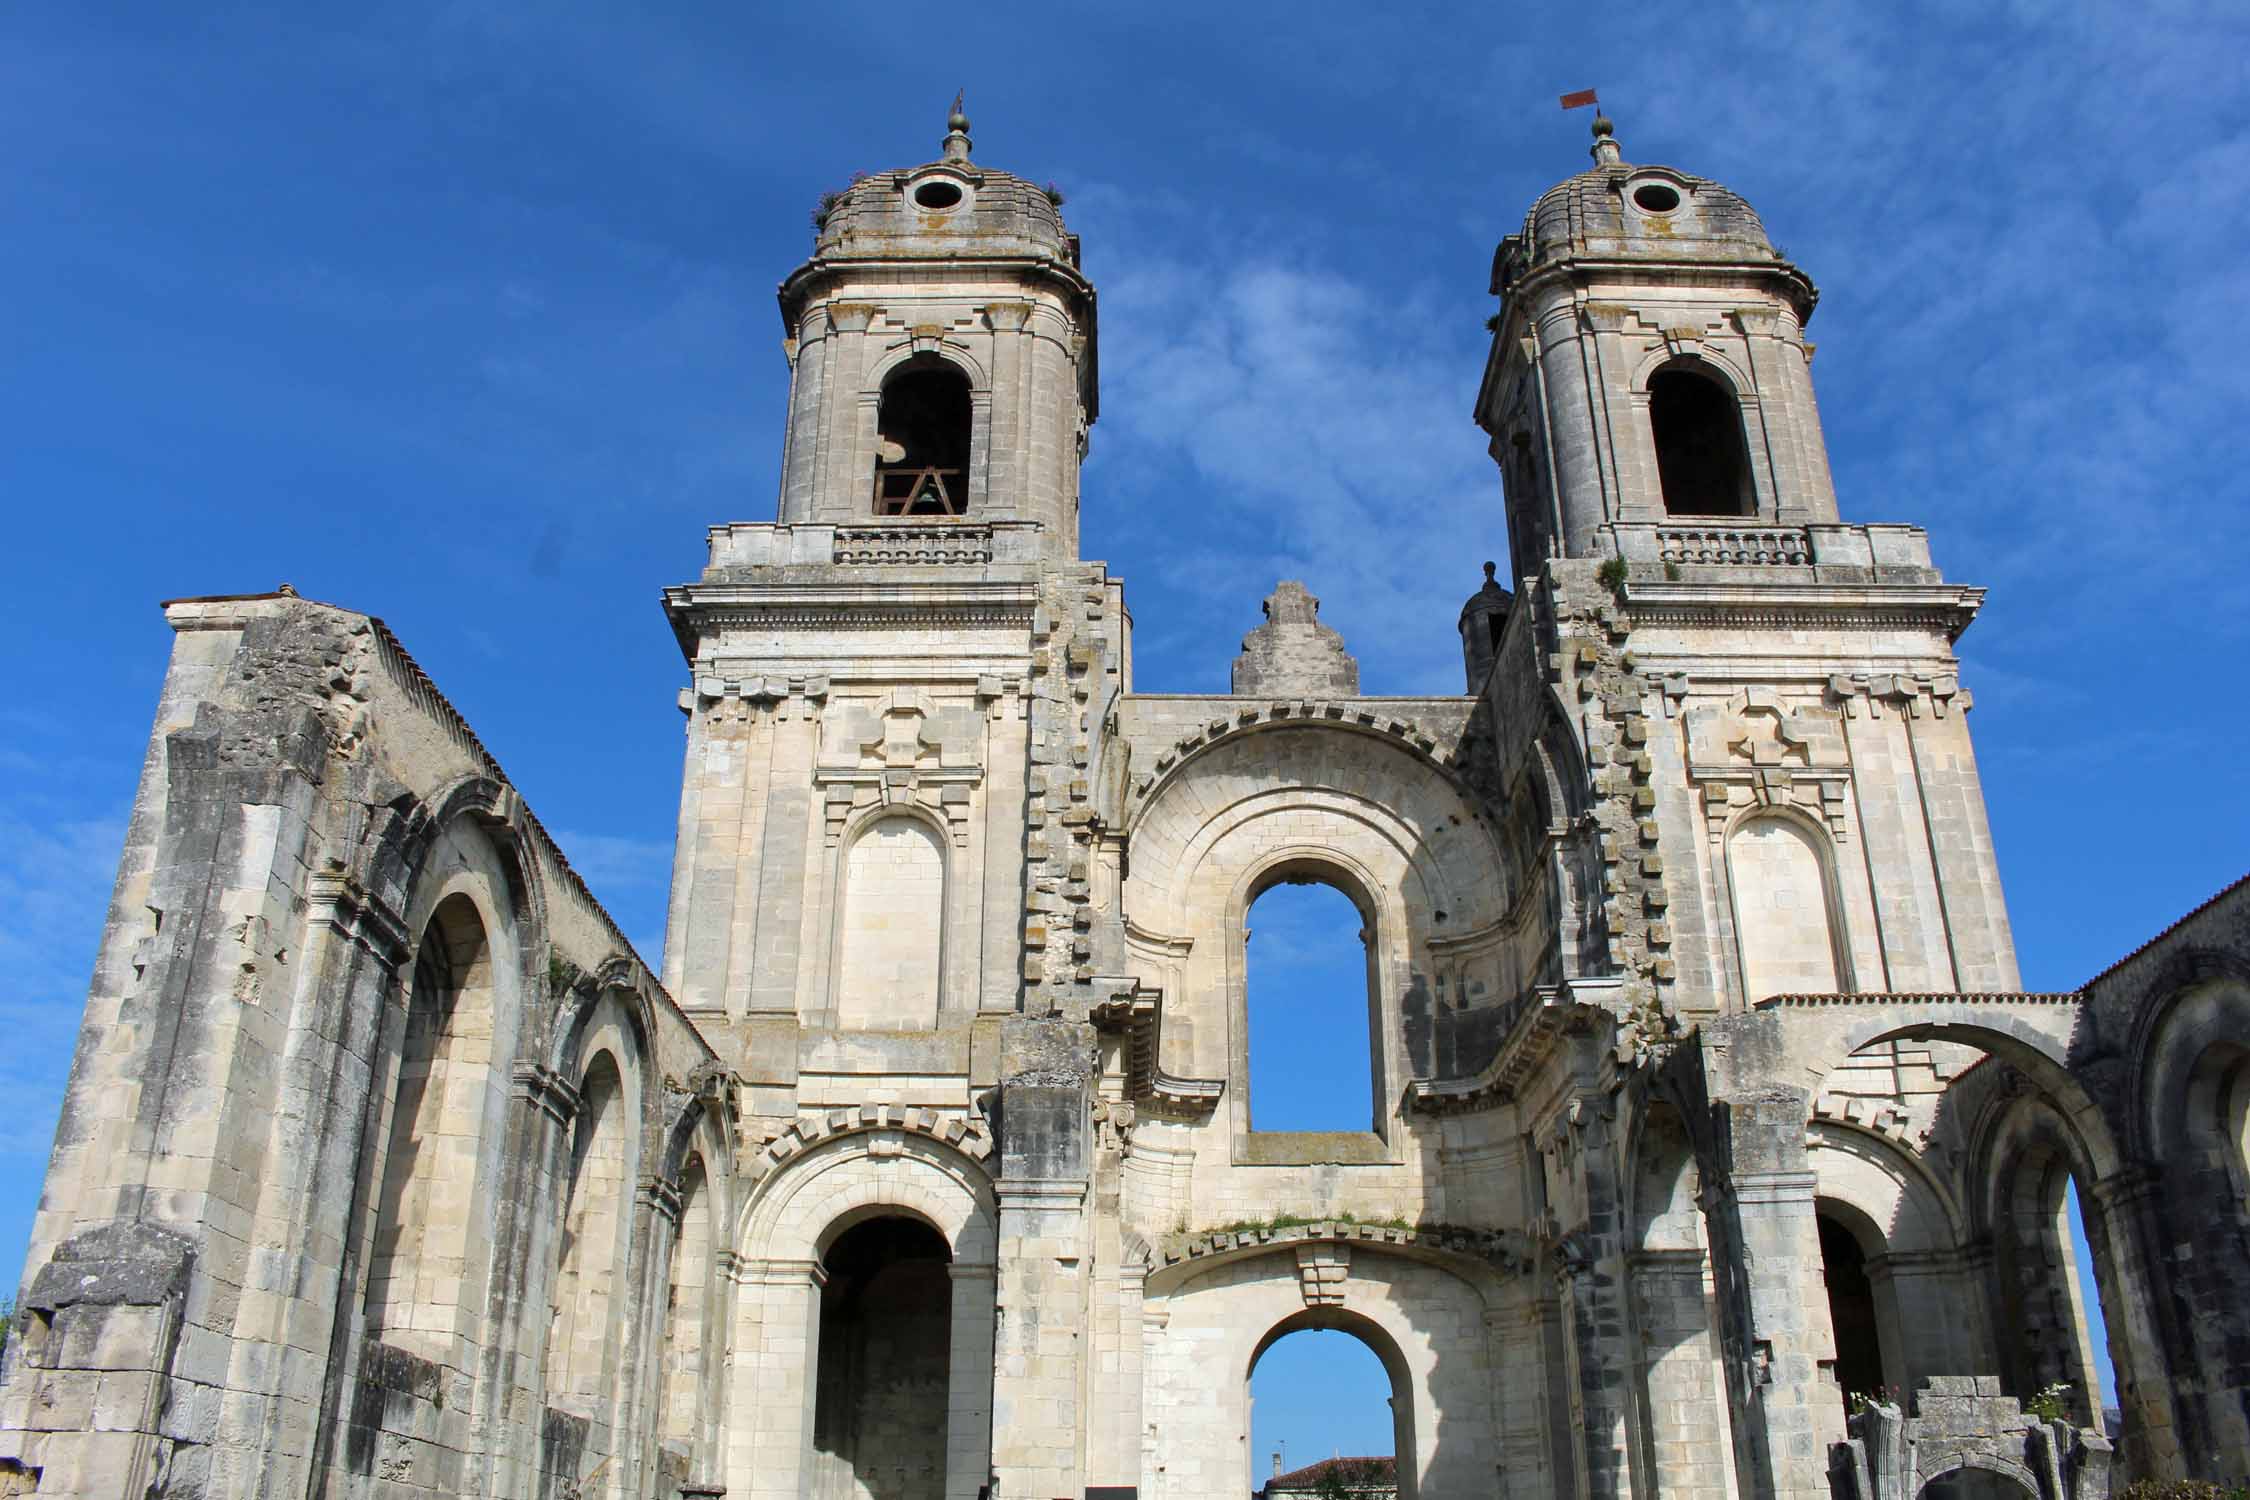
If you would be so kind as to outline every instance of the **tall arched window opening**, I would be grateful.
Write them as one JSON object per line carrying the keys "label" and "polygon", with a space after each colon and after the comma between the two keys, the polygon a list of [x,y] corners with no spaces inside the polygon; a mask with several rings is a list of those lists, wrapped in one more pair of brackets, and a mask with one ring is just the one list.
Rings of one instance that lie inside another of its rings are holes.
{"label": "tall arched window opening", "polygon": [[944,1500],[951,1333],[951,1252],[943,1236],[920,1220],[888,1216],[863,1221],[842,1233],[823,1256],[811,1494],[817,1500]]}
{"label": "tall arched window opening", "polygon": [[608,1052],[598,1053],[585,1074],[573,1136],[572,1158],[552,1316],[548,1327],[546,1364],[550,1401],[591,1416],[614,1385],[614,1364],[609,1346],[613,1289],[621,1279],[627,1206],[630,1200],[629,1121],[618,1065]]}
{"label": "tall arched window opening", "polygon": [[936,1025],[939,1006],[945,890],[945,852],[938,833],[918,818],[903,815],[884,817],[863,829],[852,842],[845,861],[839,934],[837,1007],[839,1025],[850,1028],[892,1030],[930,1029]]}
{"label": "tall arched window opening", "polygon": [[883,387],[878,416],[878,446],[874,490],[874,513],[879,516],[958,516],[966,513],[973,405],[969,382],[959,369],[940,359],[926,355],[906,364]]}
{"label": "tall arched window opening", "polygon": [[367,1283],[366,1310],[370,1335],[434,1361],[444,1358],[460,1313],[469,1249],[478,1139],[492,1059],[493,1022],[491,949],[477,909],[468,898],[456,895],[439,904],[417,949],[382,1171]]}
{"label": "tall arched window opening", "polygon": [[1323,1326],[1301,1318],[1289,1320],[1253,1357],[1249,1374],[1250,1458],[1249,1493],[1278,1499],[1338,1493],[1365,1497],[1393,1493],[1406,1498],[1416,1494],[1416,1454],[1411,1421],[1412,1388],[1371,1340],[1352,1327]]}
{"label": "tall arched window opening", "polygon": [[2106,1317],[2101,1302],[2090,1231],[2075,1178],[2070,1179],[2065,1189],[2065,1218],[2072,1254],[2071,1268],[2076,1287],[2076,1303],[2087,1328],[2087,1353],[2092,1357],[2093,1392],[2103,1410],[2119,1405],[2114,1365],[2109,1354]]}
{"label": "tall arched window opening", "polygon": [[1741,412],[1733,393],[1717,380],[1687,363],[1676,363],[1658,371],[1649,381],[1649,411],[1664,502],[1668,515],[1753,517],[1757,509]]}
{"label": "tall arched window opening", "polygon": [[[2073,1234],[2073,1218],[2084,1219],[2085,1198],[2077,1194],[2073,1173],[2063,1153],[2048,1144],[2035,1144],[2019,1153],[1999,1174],[1994,1209],[1994,1297],[2005,1390],[2025,1401],[2051,1385],[2064,1385],[2075,1422],[2092,1425],[2102,1384],[2089,1311],[2099,1306],[2099,1286],[2083,1273]],[[2098,1235],[2098,1225],[2087,1221],[2088,1233]]]}
{"label": "tall arched window opening", "polygon": [[1245,962],[1250,1107],[1254,1129],[1262,1131],[1365,1131],[1375,1128],[1379,1089],[1372,1041],[1375,1001],[1371,924],[1344,891],[1311,875],[1286,875],[1253,898],[1246,923]]}
{"label": "tall arched window opening", "polygon": [[1869,1252],[1852,1230],[1829,1213],[1819,1213],[1817,1223],[1835,1353],[1835,1375],[1848,1405],[1854,1395],[1875,1396],[1883,1388],[1885,1370],[1875,1291],[1868,1268]]}
{"label": "tall arched window opening", "polygon": [[702,1432],[703,1398],[711,1317],[713,1242],[709,1184],[701,1156],[692,1156],[681,1173],[678,1230],[673,1248],[658,1421],[661,1461],[679,1484],[691,1481]]}
{"label": "tall arched window opening", "polygon": [[1776,993],[1831,994],[1844,989],[1823,851],[1814,834],[1793,819],[1766,814],[1745,821],[1728,837],[1727,854],[1745,1003],[1752,1005]]}

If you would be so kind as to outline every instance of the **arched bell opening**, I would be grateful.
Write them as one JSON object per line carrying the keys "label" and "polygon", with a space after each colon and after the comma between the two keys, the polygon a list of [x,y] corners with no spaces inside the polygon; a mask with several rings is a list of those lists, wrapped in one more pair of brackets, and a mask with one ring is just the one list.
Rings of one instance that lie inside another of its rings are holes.
{"label": "arched bell opening", "polygon": [[1648,381],[1648,407],[1665,510],[1672,516],[1755,517],[1757,505],[1741,408],[1732,390],[1696,360],[1677,360],[1658,370]]}
{"label": "arched bell opening", "polygon": [[888,1214],[860,1220],[835,1238],[822,1257],[811,1484],[806,1492],[814,1500],[945,1500],[953,1301],[952,1252],[943,1234],[918,1218]]}
{"label": "arched bell opening", "polygon": [[878,415],[878,434],[872,512],[881,517],[955,517],[967,514],[972,422],[971,383],[961,370],[934,355],[923,355],[901,366],[883,386]]}

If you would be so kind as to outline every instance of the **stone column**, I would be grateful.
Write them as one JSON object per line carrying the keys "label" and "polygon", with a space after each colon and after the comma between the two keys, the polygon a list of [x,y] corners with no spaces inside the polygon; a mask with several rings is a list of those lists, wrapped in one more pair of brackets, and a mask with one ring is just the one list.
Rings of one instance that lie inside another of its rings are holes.
{"label": "stone column", "polygon": [[1884,1381],[1906,1394],[1933,1375],[1998,1374],[1999,1365],[1985,1321],[1981,1278],[1966,1272],[1961,1255],[1948,1251],[1890,1253],[1870,1259],[1865,1266],[1875,1300],[1885,1360]]}
{"label": "stone column", "polygon": [[1640,1415],[1638,1484],[1649,1492],[1681,1500],[1726,1500],[1732,1493],[1725,1453],[1727,1424],[1711,1341],[1706,1253],[1698,1248],[1636,1250],[1626,1258],[1631,1282],[1635,1340],[1634,1386]]}
{"label": "stone column", "polygon": [[1046,1500],[1079,1494],[1081,1487],[1084,1371],[1086,1208],[1090,1184],[1091,1130],[1089,1086],[1095,1053],[1091,1026],[1081,1022],[1020,1017],[1004,1022],[1002,1080],[999,1092],[999,1251],[993,1385],[994,1500]]}
{"label": "stone column", "polygon": [[992,1479],[992,1464],[996,1267],[991,1264],[956,1264],[950,1267],[951,1285],[950,1336],[945,1475],[947,1497],[972,1497]]}
{"label": "stone column", "polygon": [[754,1262],[745,1268],[733,1377],[729,1383],[730,1413],[726,1470],[728,1495],[758,1500],[802,1500],[811,1469],[817,1396],[820,1316],[826,1273],[813,1259]]}
{"label": "stone column", "polygon": [[1593,555],[1598,527],[1611,518],[1612,499],[1602,453],[1589,350],[1590,339],[1582,337],[1575,306],[1566,299],[1542,306],[1537,313],[1540,373],[1554,469],[1550,479],[1556,493],[1562,528],[1561,545],[1569,556]]}
{"label": "stone column", "polygon": [[1635,1479],[1627,1459],[1630,1430],[1627,1277],[1620,1244],[1620,1208],[1614,1156],[1606,1129],[1597,1122],[1587,1129],[1578,1151],[1586,1213],[1584,1223],[1564,1236],[1557,1250],[1557,1285],[1567,1327],[1566,1364],[1571,1376],[1572,1417],[1578,1444],[1577,1493],[1592,1500],[1631,1500]]}
{"label": "stone column", "polygon": [[[2142,1247],[2167,1242],[2160,1230],[2161,1201],[2153,1172],[2124,1170],[2094,1184],[2081,1201],[2091,1248],[2107,1275],[2097,1293],[2116,1289],[2102,1304],[2124,1421],[2124,1471],[2128,1476],[2187,1477],[2188,1470],[2178,1398],[2151,1293],[2163,1283]],[[2230,1455],[2194,1454],[2198,1470],[2209,1462],[2214,1473],[2237,1474],[2250,1469],[2241,1453]],[[2193,1370],[2193,1347],[2171,1352]]]}
{"label": "stone column", "polygon": [[614,1493],[638,1493],[638,1486],[625,1490],[627,1475],[655,1475],[662,1425],[664,1367],[670,1344],[671,1323],[668,1312],[671,1271],[680,1229],[682,1203],[679,1182],[651,1174],[642,1178],[635,1196],[636,1224],[633,1239],[642,1262],[627,1285],[638,1286],[638,1294],[627,1303],[624,1368],[639,1371],[639,1379],[621,1390],[613,1450],[619,1457],[612,1467],[619,1474]]}
{"label": "stone column", "polygon": [[1828,1448],[1845,1437],[1841,1395],[1833,1374],[1834,1355],[1815,1211],[1816,1174],[1807,1165],[1805,1130],[1811,1103],[1804,1090],[1775,1086],[1746,1090],[1714,1103],[1720,1160],[1704,1163],[1705,1208],[1726,1315],[1728,1380],[1736,1417],[1738,1471],[1747,1493],[1765,1500],[1826,1500]]}
{"label": "stone column", "polygon": [[1081,1179],[1003,1181],[999,1189],[1001,1258],[998,1267],[993,1362],[993,1467],[996,1500],[1042,1500],[1078,1494],[1083,1294],[1080,1283],[1085,1187]]}

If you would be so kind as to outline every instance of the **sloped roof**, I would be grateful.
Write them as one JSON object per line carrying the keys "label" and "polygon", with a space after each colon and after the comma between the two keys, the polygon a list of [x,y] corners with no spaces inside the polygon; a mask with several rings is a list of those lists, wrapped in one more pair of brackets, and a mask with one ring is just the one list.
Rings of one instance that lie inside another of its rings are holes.
{"label": "sloped roof", "polygon": [[1396,1457],[1340,1457],[1327,1459],[1275,1476],[1260,1491],[1261,1495],[1270,1496],[1292,1492],[1314,1492],[1333,1474],[1346,1490],[1362,1492],[1385,1491],[1395,1492],[1397,1484]]}

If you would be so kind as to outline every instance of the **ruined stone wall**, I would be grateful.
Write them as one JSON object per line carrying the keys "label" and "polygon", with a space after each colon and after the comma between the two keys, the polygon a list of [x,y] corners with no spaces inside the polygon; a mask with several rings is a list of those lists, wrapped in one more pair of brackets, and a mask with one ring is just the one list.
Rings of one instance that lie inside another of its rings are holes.
{"label": "ruined stone wall", "polygon": [[[652,1078],[688,1079],[711,1055],[656,985],[467,729],[379,621],[284,595],[173,603],[167,614],[180,638],[162,696],[31,1251],[0,1419],[5,1458],[52,1495],[116,1496],[154,1486],[217,1496],[324,1477],[331,1493],[513,1492],[504,1477],[536,1462],[546,1228],[559,1204],[523,1175],[557,1122],[536,1100],[574,1063],[574,1020],[595,1005],[625,1006],[637,1017],[633,1047]],[[403,1200],[424,1248],[420,1315],[386,1314],[421,1331],[385,1337],[367,1327],[368,1285],[416,963],[441,899],[452,899],[485,944],[476,1044],[452,1076],[465,1181]],[[587,1463],[637,1473],[641,1414],[628,1380]],[[652,1087],[626,1124],[650,1158],[687,1096]],[[614,1210],[639,1257],[659,1235],[628,1182]],[[628,1291],[610,1309],[625,1369],[647,1351],[626,1329],[648,1309]]]}

